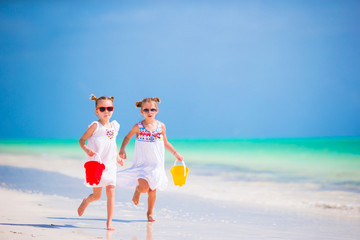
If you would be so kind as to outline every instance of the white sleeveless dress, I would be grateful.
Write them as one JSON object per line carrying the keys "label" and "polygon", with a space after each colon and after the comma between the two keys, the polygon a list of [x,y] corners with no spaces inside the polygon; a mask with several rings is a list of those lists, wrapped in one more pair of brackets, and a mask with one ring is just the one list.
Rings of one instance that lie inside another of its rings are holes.
{"label": "white sleeveless dress", "polygon": [[105,170],[104,170],[102,175],[101,180],[98,185],[90,185],[84,181],[85,185],[89,187],[104,187],[110,185],[116,185],[116,176],[117,168],[116,161],[118,153],[117,150],[116,139],[120,126],[120,125],[115,119],[111,123],[111,127],[107,128],[97,121],[92,122],[89,127],[95,124],[98,126],[90,138],[89,137],[86,145],[97,153],[92,157],[87,156],[87,161],[93,160],[97,161],[100,156],[102,162],[105,166]]}
{"label": "white sleeveless dress", "polygon": [[118,171],[117,176],[117,185],[124,188],[135,188],[138,184],[138,179],[145,179],[148,183],[151,190],[156,190],[154,189],[163,190],[166,188],[168,180],[165,172],[164,159],[164,144],[161,126],[161,122],[157,120],[157,127],[155,131],[148,131],[140,121],[138,125],[140,132],[136,137],[134,153],[133,165],[131,167],[121,171]]}

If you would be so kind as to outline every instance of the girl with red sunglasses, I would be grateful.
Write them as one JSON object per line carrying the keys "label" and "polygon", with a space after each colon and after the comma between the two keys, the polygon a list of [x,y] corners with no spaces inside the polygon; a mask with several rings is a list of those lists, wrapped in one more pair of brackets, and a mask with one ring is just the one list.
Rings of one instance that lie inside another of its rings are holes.
{"label": "girl with red sunglasses", "polygon": [[94,186],[86,182],[86,186],[93,188],[93,193],[83,200],[78,209],[78,215],[82,216],[88,205],[92,202],[100,199],[102,191],[102,187],[106,187],[107,203],[107,230],[115,230],[112,225],[112,219],[114,210],[115,196],[116,174],[117,169],[116,162],[123,166],[123,161],[117,153],[118,151],[116,143],[116,139],[120,126],[116,120],[110,122],[114,109],[113,103],[114,97],[107,97],[103,96],[98,98],[92,94],[90,99],[95,101],[95,112],[99,119],[91,123],[88,128],[79,141],[80,147],[84,150],[88,157],[88,161],[95,160],[100,160],[106,166],[102,174],[100,182]]}
{"label": "girl with red sunglasses", "polygon": [[144,116],[144,120],[136,124],[123,140],[119,154],[121,158],[125,159],[127,158],[125,148],[132,137],[136,134],[133,164],[130,168],[118,172],[117,177],[118,179],[117,184],[121,187],[127,187],[136,188],[132,199],[135,205],[139,204],[140,197],[141,193],[148,193],[148,206],[147,217],[149,222],[154,222],[153,210],[155,203],[157,189],[162,190],[166,187],[168,180],[165,172],[164,159],[164,149],[166,149],[176,157],[178,161],[183,161],[183,158],[167,140],[165,124],[155,119],[158,112],[157,103],[161,103],[159,98],[146,98],[136,103],[136,107],[141,108],[140,112]]}

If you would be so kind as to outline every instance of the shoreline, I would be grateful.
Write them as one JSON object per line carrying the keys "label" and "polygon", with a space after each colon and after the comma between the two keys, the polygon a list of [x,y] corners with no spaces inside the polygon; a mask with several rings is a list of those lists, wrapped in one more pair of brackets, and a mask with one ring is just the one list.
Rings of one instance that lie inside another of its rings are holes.
{"label": "shoreline", "polygon": [[[146,239],[194,239],[237,239],[241,236],[250,239],[268,239],[274,237],[280,239],[330,239],[357,239],[360,234],[358,227],[360,220],[360,213],[325,203],[321,206],[312,206],[293,201],[305,194],[316,200],[317,195],[310,195],[318,186],[309,185],[301,186],[290,184],[276,184],[265,182],[250,182],[232,181],[219,176],[202,176],[189,174],[186,185],[180,188],[172,185],[172,180],[169,173],[169,188],[165,191],[159,191],[155,208],[156,223],[149,225],[146,221],[146,195],[142,195],[140,204],[137,208],[131,201],[132,191],[116,188],[116,199],[114,221],[115,232],[111,233],[105,230],[106,216],[106,199],[104,191],[101,200],[90,205],[83,217],[78,217],[76,210],[82,199],[92,191],[83,185],[81,178],[83,170],[82,162],[77,159],[72,159],[4,154],[0,154],[0,192],[4,197],[0,199],[0,238],[37,239],[62,239],[66,237],[72,239]],[[342,201],[347,201],[356,195],[345,196],[342,191]],[[332,197],[339,197],[339,192],[331,192]],[[360,205],[355,201],[355,206]]]}
{"label": "shoreline", "polygon": [[[239,204],[258,207],[276,208],[280,210],[285,209],[296,212],[301,211],[305,211],[316,214],[322,214],[330,216],[342,216],[360,219],[360,193],[348,191],[322,189],[322,185],[317,183],[297,183],[254,181],[245,181],[235,180],[225,175],[196,175],[196,170],[191,172],[187,179],[187,183],[182,188],[173,185],[172,181],[172,177],[167,168],[166,171],[169,181],[168,188],[163,192],[168,192],[173,193],[180,192],[185,195],[218,201],[225,201],[231,204]],[[6,166],[20,168],[18,169],[13,169],[14,175],[19,174],[26,176],[28,174],[21,168],[29,168],[33,175],[38,175],[45,179],[48,177],[56,175],[58,179],[63,179],[62,174],[68,177],[74,178],[72,185],[77,186],[71,192],[83,192],[89,190],[83,184],[84,171],[83,166],[84,161],[77,159],[55,157],[43,156],[35,156],[4,154],[0,153],[0,168]],[[42,172],[36,172],[36,170],[50,172],[49,176],[42,176]],[[116,187],[117,191],[123,191],[123,189]],[[126,162],[127,167],[132,163]],[[66,191],[63,186],[62,191]]]}

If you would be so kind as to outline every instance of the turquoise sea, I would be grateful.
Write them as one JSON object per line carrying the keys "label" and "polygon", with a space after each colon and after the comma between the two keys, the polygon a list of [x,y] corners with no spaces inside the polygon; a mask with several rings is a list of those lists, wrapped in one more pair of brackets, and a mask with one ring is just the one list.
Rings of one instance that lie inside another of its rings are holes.
{"label": "turquoise sea", "polygon": [[[312,183],[320,184],[324,190],[339,190],[360,193],[360,138],[295,138],[293,139],[250,139],[236,140],[232,139],[226,140],[171,140],[172,145],[183,155],[191,174],[210,176],[216,175],[232,181],[269,182]],[[84,160],[85,155],[78,145],[77,140],[0,140],[0,153],[20,154],[63,157]],[[168,170],[174,162],[175,158],[170,154],[166,152],[166,166]],[[127,147],[128,162],[131,162],[134,143],[132,140]],[[119,147],[121,142],[117,142]]]}

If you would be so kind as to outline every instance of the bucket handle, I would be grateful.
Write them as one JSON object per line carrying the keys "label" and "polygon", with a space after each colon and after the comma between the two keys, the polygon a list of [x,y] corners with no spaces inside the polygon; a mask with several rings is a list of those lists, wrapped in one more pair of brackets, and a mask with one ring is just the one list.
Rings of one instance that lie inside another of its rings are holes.
{"label": "bucket handle", "polygon": [[[91,158],[89,155],[89,160],[92,160],[90,159],[96,156],[100,164],[102,164],[102,161],[100,155],[97,153],[95,153]],[[94,160],[96,159],[95,157]]]}
{"label": "bucket handle", "polygon": [[[184,167],[184,178],[186,175],[186,168],[185,161],[182,161],[182,163]],[[175,160],[174,165],[175,167],[178,160]]]}

